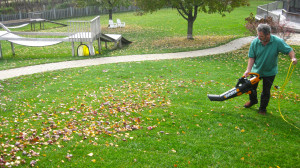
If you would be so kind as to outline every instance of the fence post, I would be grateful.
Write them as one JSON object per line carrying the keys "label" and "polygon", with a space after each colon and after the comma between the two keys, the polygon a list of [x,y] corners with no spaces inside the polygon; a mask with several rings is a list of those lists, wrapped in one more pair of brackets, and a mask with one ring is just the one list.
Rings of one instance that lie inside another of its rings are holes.
{"label": "fence post", "polygon": [[53,9],[53,14],[54,18],[53,18],[55,21],[56,17],[56,11],[54,7]]}
{"label": "fence post", "polygon": [[73,17],[73,11],[71,6],[70,9],[70,17]]}
{"label": "fence post", "polygon": [[20,10],[19,13],[19,19],[22,19],[22,15]]}

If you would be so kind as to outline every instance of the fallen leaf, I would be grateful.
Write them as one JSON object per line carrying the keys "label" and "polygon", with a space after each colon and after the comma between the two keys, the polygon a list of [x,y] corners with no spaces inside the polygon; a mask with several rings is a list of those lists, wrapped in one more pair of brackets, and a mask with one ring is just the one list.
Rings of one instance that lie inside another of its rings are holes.
{"label": "fallen leaf", "polygon": [[152,130],[153,128],[154,127],[150,126],[146,128],[149,130]]}
{"label": "fallen leaf", "polygon": [[34,167],[36,163],[36,160],[32,160],[30,163],[31,166]]}

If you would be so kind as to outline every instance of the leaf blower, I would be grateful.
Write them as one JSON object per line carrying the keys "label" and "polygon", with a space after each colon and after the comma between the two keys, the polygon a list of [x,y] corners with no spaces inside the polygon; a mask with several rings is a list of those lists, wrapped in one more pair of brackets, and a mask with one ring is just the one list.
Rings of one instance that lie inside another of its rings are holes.
{"label": "leaf blower", "polygon": [[238,79],[238,81],[235,87],[228,91],[227,91],[220,95],[215,95],[209,94],[207,95],[210,100],[213,101],[222,101],[233,98],[237,96],[239,96],[245,93],[247,94],[251,94],[252,92],[252,86],[260,81],[259,74],[255,73],[249,73],[250,76],[251,74],[251,78],[249,79],[244,76]]}

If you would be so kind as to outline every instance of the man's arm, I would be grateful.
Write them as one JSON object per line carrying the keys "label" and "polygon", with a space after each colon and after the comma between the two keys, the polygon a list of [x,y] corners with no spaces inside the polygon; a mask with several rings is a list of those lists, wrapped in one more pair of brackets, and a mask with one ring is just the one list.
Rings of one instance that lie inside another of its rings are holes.
{"label": "man's arm", "polygon": [[293,50],[289,52],[289,54],[290,58],[294,65],[295,64],[296,65],[297,64],[297,60],[295,56],[295,52]]}
{"label": "man's arm", "polygon": [[246,70],[244,74],[245,77],[248,77],[250,72],[251,72],[251,70],[254,64],[255,60],[254,58],[249,58],[248,63],[248,65]]}

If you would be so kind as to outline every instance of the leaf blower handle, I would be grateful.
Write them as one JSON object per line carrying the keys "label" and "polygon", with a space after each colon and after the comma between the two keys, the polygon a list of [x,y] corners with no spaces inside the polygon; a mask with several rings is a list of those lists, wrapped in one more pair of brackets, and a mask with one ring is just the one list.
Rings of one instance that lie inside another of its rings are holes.
{"label": "leaf blower handle", "polygon": [[[250,78],[250,81],[252,85],[253,85],[259,82],[260,80],[260,75],[257,73],[250,72],[249,75],[254,75],[254,77]],[[245,76],[242,77],[245,78]]]}
{"label": "leaf blower handle", "polygon": [[[249,75],[254,75],[258,78],[260,78],[260,75],[258,73],[250,72]],[[241,76],[244,78],[245,78],[245,75]]]}

